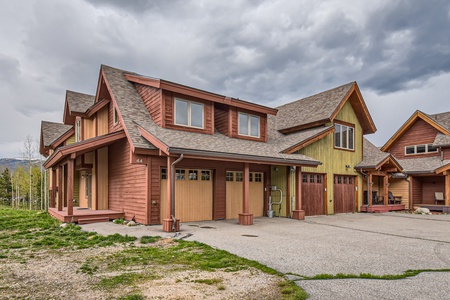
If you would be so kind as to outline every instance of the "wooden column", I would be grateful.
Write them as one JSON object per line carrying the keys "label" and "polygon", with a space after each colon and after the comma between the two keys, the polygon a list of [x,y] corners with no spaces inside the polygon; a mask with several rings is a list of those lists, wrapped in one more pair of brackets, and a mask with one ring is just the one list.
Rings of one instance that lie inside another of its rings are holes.
{"label": "wooden column", "polygon": [[50,208],[54,208],[56,207],[56,203],[57,177],[57,173],[55,168],[52,168],[51,171],[51,185],[50,202],[49,206]]}
{"label": "wooden column", "polygon": [[[291,173],[290,166],[286,166],[286,216],[290,216],[291,214],[291,198],[290,189]],[[296,207],[292,207],[292,212],[295,208]]]}
{"label": "wooden column", "polygon": [[74,175],[74,159],[70,159],[68,160],[67,169],[67,215],[69,216],[73,215],[73,195]]}
{"label": "wooden column", "polygon": [[297,166],[296,168],[295,175],[295,191],[296,189],[295,196],[295,208],[293,212],[292,218],[295,219],[300,220],[304,220],[305,216],[305,211],[301,210],[302,204],[302,176],[301,167]]}
{"label": "wooden column", "polygon": [[249,174],[250,176],[249,167],[249,163],[245,163],[244,165],[243,180],[243,207],[242,205],[243,212],[239,214],[239,224],[242,225],[253,225],[253,214],[249,213],[250,190],[249,189]]}
{"label": "wooden column", "polygon": [[446,171],[445,174],[445,204],[446,206],[450,206],[450,171]]}
{"label": "wooden column", "polygon": [[368,187],[367,192],[368,190],[368,205],[371,206],[373,205],[372,198],[372,183],[373,185],[372,178],[373,180],[372,175],[373,174],[369,174],[369,178]]}
{"label": "wooden column", "polygon": [[384,177],[384,182],[383,186],[384,188],[383,192],[385,193],[383,193],[384,199],[384,205],[388,205],[389,204],[388,193],[389,178],[387,174]]}
{"label": "wooden column", "polygon": [[59,166],[58,171],[58,186],[58,211],[62,211],[63,209],[63,189],[64,191],[63,184],[63,166]]}
{"label": "wooden column", "polygon": [[173,228],[173,220],[171,216],[172,214],[172,184],[175,185],[176,180],[172,180],[172,178],[174,174],[172,174],[171,166],[174,161],[173,157],[168,156],[167,159],[167,190],[166,195],[167,193],[167,197],[165,200],[167,204],[166,207],[167,207],[166,214],[166,218],[163,219],[163,231],[168,232],[178,232],[179,230],[179,220],[177,219],[175,231]]}

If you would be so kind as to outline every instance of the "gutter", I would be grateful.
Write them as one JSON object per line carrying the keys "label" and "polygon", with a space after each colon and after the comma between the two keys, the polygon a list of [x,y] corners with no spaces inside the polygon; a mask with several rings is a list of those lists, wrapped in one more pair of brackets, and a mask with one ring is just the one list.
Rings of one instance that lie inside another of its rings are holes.
{"label": "gutter", "polygon": [[183,154],[181,154],[180,157],[171,164],[171,217],[173,221],[172,228],[172,232],[175,232],[176,227],[175,208],[175,165],[180,162],[183,158]]}

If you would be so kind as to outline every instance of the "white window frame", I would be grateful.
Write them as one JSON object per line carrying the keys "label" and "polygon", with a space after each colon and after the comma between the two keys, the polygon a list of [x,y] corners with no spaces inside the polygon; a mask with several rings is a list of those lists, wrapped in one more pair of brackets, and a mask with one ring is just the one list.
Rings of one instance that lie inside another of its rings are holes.
{"label": "white window frame", "polygon": [[[435,147],[435,151],[429,151],[429,149],[430,145],[432,148],[432,144],[418,144],[416,145],[409,145],[404,147],[404,151],[405,155],[420,155],[432,153],[436,153],[439,151],[437,147]],[[416,148],[421,146],[425,146],[425,152],[418,153]],[[412,153],[407,153],[407,148],[413,148],[414,152]]]}
{"label": "white window frame", "polygon": [[[238,125],[237,132],[238,130],[238,135],[252,137],[256,138],[260,138],[261,128],[260,122],[260,118],[259,116],[246,113],[242,112],[238,112]],[[240,132],[240,115],[248,116],[247,117],[247,134],[243,133]],[[258,135],[252,135],[251,133],[252,129],[251,124],[251,117],[254,117],[258,119]]]}
{"label": "white window frame", "polygon": [[[174,98],[174,124],[178,126],[190,127],[193,128],[204,129],[204,118],[205,114],[204,105],[205,104],[197,102],[183,99],[179,98]],[[176,119],[177,114],[176,109],[176,103],[177,101],[186,102],[187,104],[188,109],[187,113],[188,121],[188,125],[184,124],[181,124],[177,123],[177,117]],[[193,103],[199,105],[202,107],[202,114],[201,127],[196,126],[192,125],[192,119],[191,104]]]}
{"label": "white window frame", "polygon": [[[338,149],[348,150],[353,151],[355,150],[355,128],[351,126],[342,124],[340,123],[335,123],[334,125],[336,130],[336,126],[340,126],[340,134],[339,138],[340,138],[339,142],[340,142],[338,147],[337,145],[336,140],[336,136],[337,132],[335,129],[334,136],[334,147]],[[343,128],[346,128],[347,130],[347,138],[346,143],[347,147],[343,147],[342,144],[343,141],[342,136]],[[352,147],[350,147],[350,138],[349,129],[352,129],[353,138],[352,141]]]}
{"label": "white window frame", "polygon": [[75,129],[75,142],[80,142],[81,140],[81,118],[78,118],[76,122]]}

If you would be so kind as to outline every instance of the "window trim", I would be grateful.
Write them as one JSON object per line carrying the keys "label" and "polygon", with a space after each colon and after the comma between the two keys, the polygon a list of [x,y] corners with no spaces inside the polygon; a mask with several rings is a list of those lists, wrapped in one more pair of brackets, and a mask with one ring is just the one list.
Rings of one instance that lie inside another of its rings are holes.
{"label": "window trim", "polygon": [[[199,129],[204,129],[205,125],[204,123],[205,115],[205,105],[202,103],[194,101],[184,99],[176,97],[174,97],[174,103],[173,105],[174,109],[173,123],[174,125],[179,126],[187,127]],[[177,111],[176,107],[177,107],[176,103],[177,101],[186,102],[187,104],[187,123],[189,124],[181,124],[177,123]],[[202,107],[202,114],[201,127],[195,126],[192,125],[192,115],[191,104],[193,103],[199,105]]]}
{"label": "window trim", "polygon": [[[238,135],[243,136],[255,138],[260,138],[261,136],[261,120],[260,116],[248,113],[242,112],[238,112],[238,117],[237,115],[238,121],[238,125],[237,131]],[[244,115],[248,117],[247,122],[247,130],[248,134],[244,134],[240,132],[240,123],[241,123],[240,119],[240,115]],[[251,135],[251,128],[252,130],[251,123],[251,117],[254,117],[258,119],[258,134],[257,136],[253,135]]]}
{"label": "window trim", "polygon": [[118,124],[119,120],[117,109],[118,108],[114,107],[113,112],[113,123],[114,125]]}
{"label": "window trim", "polygon": [[[438,147],[434,147],[435,151],[429,151],[430,146],[432,147],[434,146],[430,143],[426,144],[422,144],[410,145],[404,147],[404,152],[405,156],[418,155],[430,154],[438,153],[439,151]],[[425,146],[425,152],[421,152],[419,153],[417,152],[417,148],[421,146]],[[411,149],[411,148],[415,151],[412,153],[407,153],[407,148]]]}
{"label": "window trim", "polygon": [[82,140],[81,129],[81,118],[77,118],[75,126],[75,142],[80,142]]}
{"label": "window trim", "polygon": [[[335,149],[351,151],[355,151],[355,128],[354,124],[350,124],[350,123],[345,124],[340,122],[336,122],[335,124],[334,122],[334,133],[333,137],[334,139],[334,147]],[[347,128],[347,133],[349,133],[348,129],[352,129],[352,133],[353,137],[352,142],[352,148],[349,147],[350,138],[350,134],[347,134],[347,138],[346,141],[347,147],[342,147],[342,134],[343,130],[342,129],[343,127]],[[340,131],[341,135],[340,136],[340,144],[341,145],[337,146],[336,141],[336,126],[340,126],[341,130]]]}

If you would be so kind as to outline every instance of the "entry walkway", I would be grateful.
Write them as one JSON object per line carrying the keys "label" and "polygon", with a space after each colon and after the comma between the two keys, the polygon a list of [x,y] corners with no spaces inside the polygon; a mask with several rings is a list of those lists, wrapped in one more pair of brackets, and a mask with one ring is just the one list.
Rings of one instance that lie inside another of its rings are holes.
{"label": "entry walkway", "polygon": [[[350,273],[354,274],[369,273],[374,275],[401,274],[409,269],[439,269],[450,268],[450,215],[410,215],[398,213],[374,214],[363,214],[343,214],[332,216],[307,217],[305,222],[282,218],[256,218],[253,226],[239,226],[236,221],[218,221],[187,223],[182,224],[181,236],[189,240],[195,240],[249,259],[258,261],[281,272],[310,276],[324,274]],[[311,281],[297,280],[297,284],[310,293],[312,299],[449,299],[446,287],[450,285],[450,273],[424,273],[415,277],[396,281],[351,279],[341,280],[319,280]],[[136,236],[149,235],[165,235],[159,226],[149,226],[132,228],[107,223],[103,224],[82,225],[85,230],[94,230],[102,234],[117,232]],[[102,226],[109,227],[103,231]],[[291,279],[299,279],[296,275]]]}

